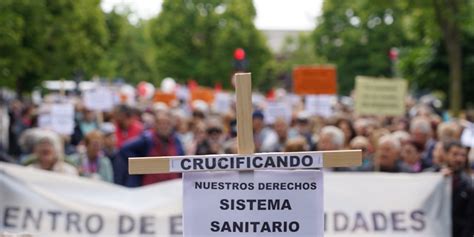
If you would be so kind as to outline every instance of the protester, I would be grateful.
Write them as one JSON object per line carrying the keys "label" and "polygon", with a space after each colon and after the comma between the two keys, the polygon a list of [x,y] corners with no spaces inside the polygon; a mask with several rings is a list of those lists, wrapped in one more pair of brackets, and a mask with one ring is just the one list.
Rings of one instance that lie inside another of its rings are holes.
{"label": "protester", "polygon": [[[123,104],[117,105],[111,113],[104,113],[102,121],[97,120],[95,113],[76,106],[75,129],[80,132],[80,136],[59,135],[53,131],[37,128],[35,108],[26,102],[16,101],[9,106],[9,113],[11,117],[18,120],[9,125],[10,137],[9,142],[13,143],[13,150],[9,150],[11,144],[0,149],[0,161],[7,161],[41,169],[75,175],[79,174],[129,187],[138,187],[181,177],[177,174],[128,175],[128,161],[129,157],[223,154],[238,154],[235,108],[231,107],[227,113],[218,113],[203,101],[193,102],[170,103],[143,101],[133,107]],[[465,236],[473,225],[467,220],[472,220],[473,212],[472,190],[469,186],[470,167],[467,157],[468,150],[459,144],[460,140],[469,145],[474,136],[470,135],[472,127],[470,123],[452,119],[444,121],[429,108],[414,100],[405,116],[364,116],[355,114],[349,105],[336,105],[332,115],[325,117],[312,115],[309,111],[294,107],[291,121],[278,117],[269,125],[262,110],[253,110],[252,123],[256,152],[275,152],[326,151],[349,149],[362,150],[362,165],[358,167],[330,169],[332,171],[351,171],[405,173],[436,172],[452,177],[453,199],[453,236]],[[78,152],[72,157],[67,157],[64,147]]]}
{"label": "protester", "polygon": [[284,152],[296,152],[307,151],[309,150],[309,146],[307,143],[305,138],[303,137],[295,137],[288,140],[285,145]]}
{"label": "protester", "polygon": [[288,129],[288,125],[286,121],[282,118],[277,118],[273,124],[273,128],[275,132],[268,136],[267,136],[263,142],[261,149],[262,152],[281,152],[284,150],[285,144],[288,139],[290,135]]}
{"label": "protester", "polygon": [[401,161],[402,159],[404,165],[408,166],[411,170],[412,172],[416,173],[421,172],[429,167],[426,163],[426,161],[422,159],[423,146],[413,140],[409,140],[407,141],[402,143],[401,154]]}
{"label": "protester", "polygon": [[261,152],[263,142],[271,136],[276,136],[274,131],[271,129],[265,126],[264,120],[264,116],[263,112],[256,110],[252,115],[253,127],[253,131],[255,147],[256,152]]}
{"label": "protester", "polygon": [[354,128],[349,120],[344,118],[339,118],[337,122],[336,121],[336,126],[344,132],[344,144],[343,148],[349,149],[348,148],[350,147],[350,143],[352,139],[356,136],[356,132],[355,132]]}
{"label": "protester", "polygon": [[[361,150],[362,152],[362,163],[361,167],[363,167],[369,165],[373,162],[373,149],[369,142],[369,141],[366,137],[362,136],[357,136],[351,140],[349,148],[355,150]],[[357,167],[356,170],[358,169]]]}
{"label": "protester", "polygon": [[74,130],[74,134],[72,135],[72,139],[71,143],[75,145],[78,145],[80,141],[82,141],[85,135],[94,130],[98,129],[98,126],[95,113],[92,111],[85,108],[84,108],[81,113],[77,113],[76,120],[76,125]]}
{"label": "protester", "polygon": [[410,133],[413,140],[417,143],[421,144],[424,148],[423,147],[422,159],[426,161],[428,164],[432,164],[432,151],[436,143],[436,142],[432,136],[433,132],[430,122],[426,117],[427,115],[424,117],[420,116],[413,119],[410,125]]}
{"label": "protester", "polygon": [[69,175],[78,175],[78,172],[76,168],[70,164],[66,163],[64,159],[63,145],[61,139],[58,135],[51,131],[44,130],[40,132],[42,133],[37,133],[35,138],[33,139],[32,148],[32,153],[26,157],[22,163],[23,165],[39,169],[46,170]]}
{"label": "protester", "polygon": [[103,148],[104,138],[102,133],[98,130],[94,130],[85,135],[84,141],[85,150],[78,153],[70,157],[70,159],[75,165],[78,169],[81,176],[88,177],[92,179],[105,181],[108,182],[114,182],[113,170],[112,165],[109,159],[105,156],[103,152]]}
{"label": "protester", "polygon": [[[120,159],[127,161],[129,157],[138,157],[151,156],[155,157],[160,156],[177,156],[184,155],[184,151],[183,146],[174,132],[174,127],[172,121],[172,115],[167,112],[156,112],[156,123],[154,128],[144,133],[138,137],[126,143],[119,152]],[[128,162],[126,162],[126,168],[119,171],[117,183],[129,187],[136,187],[181,177],[178,174],[151,174],[140,176],[142,175],[128,175]]]}
{"label": "protester", "polygon": [[400,161],[401,144],[396,138],[391,135],[386,135],[381,137],[377,146],[374,159],[374,162],[364,166],[359,170],[364,171],[375,171],[395,173],[405,172],[409,173],[413,171],[401,162]]}
{"label": "protester", "polygon": [[128,106],[124,105],[120,105],[115,109],[114,114],[116,130],[117,147],[120,148],[128,140],[132,138],[136,137],[141,134],[143,130],[143,126],[141,122],[137,120],[134,116],[133,109]]}
{"label": "protester", "polygon": [[322,128],[317,144],[317,150],[321,151],[334,150],[340,150],[344,148],[345,138],[344,132],[340,129],[338,127],[332,126],[327,126]]}
{"label": "protester", "polygon": [[459,141],[453,141],[445,145],[446,158],[446,162],[448,166],[447,170],[445,171],[447,175],[452,176],[452,204],[453,236],[469,236],[474,224],[473,205],[472,200],[474,194],[472,180],[469,174],[467,155],[467,150]]}

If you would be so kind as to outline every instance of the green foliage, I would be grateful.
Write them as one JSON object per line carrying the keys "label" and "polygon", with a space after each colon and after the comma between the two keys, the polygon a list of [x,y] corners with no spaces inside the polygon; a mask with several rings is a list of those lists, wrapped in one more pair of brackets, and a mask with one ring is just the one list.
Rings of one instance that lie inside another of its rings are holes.
{"label": "green foliage", "polygon": [[119,13],[114,10],[106,15],[106,22],[109,35],[109,40],[102,64],[102,70],[100,75],[110,78],[123,78],[128,82],[133,83],[137,83],[141,81],[147,81],[157,83],[159,79],[157,71],[155,67],[155,48],[150,34],[148,21],[142,21],[135,25],[131,25],[128,20],[128,14],[124,13]]}
{"label": "green foliage", "polygon": [[193,1],[187,0],[164,0],[162,7],[162,11],[159,16],[151,21],[151,32],[157,48],[156,57],[156,66],[163,77],[172,77],[182,82],[191,79],[195,79],[201,84],[210,86],[219,82],[228,88],[233,71],[233,53],[236,48],[244,48],[249,62],[249,69],[253,74],[254,84],[259,86],[265,78],[265,65],[272,57],[261,34],[255,27],[253,23],[256,12],[251,0],[234,1],[230,0],[197,0]]}
{"label": "green foliage", "polygon": [[276,56],[276,60],[266,66],[271,73],[272,74],[267,76],[277,78],[279,81],[272,83],[267,83],[270,89],[275,84],[279,84],[276,86],[284,87],[291,91],[292,81],[291,83],[292,71],[297,65],[314,65],[320,63],[322,60],[316,57],[314,46],[311,34],[308,32],[302,32],[295,36],[288,35],[285,39],[282,46]]}
{"label": "green foliage", "polygon": [[[391,63],[387,55],[392,46],[400,49],[399,61],[397,68],[402,77],[408,79],[412,88],[421,93],[433,91],[440,91],[446,95],[450,95],[449,64],[444,33],[436,16],[435,2],[441,3],[441,14],[445,13],[446,4],[452,4],[454,1],[390,1],[386,0],[378,1],[363,0],[357,1],[333,0],[324,2],[322,16],[318,19],[316,28],[313,33],[313,40],[315,44],[315,52],[325,62],[336,64],[338,68],[339,91],[344,94],[349,92],[353,87],[355,75],[363,75],[392,77]],[[474,90],[471,85],[474,80],[474,74],[472,70],[474,63],[474,51],[471,44],[474,34],[474,1],[456,0],[459,10],[459,14],[450,18],[446,13],[442,16],[447,17],[447,22],[457,22],[461,28],[462,62],[462,91],[464,104],[474,100]]]}
{"label": "green foliage", "polygon": [[57,0],[5,0],[0,2],[0,51],[0,85],[15,86],[20,90],[27,90],[38,84],[41,80],[54,79],[71,76],[76,71],[83,70],[91,74],[99,70],[98,65],[107,42],[107,33],[103,14],[99,6],[100,0],[83,0],[79,1]]}
{"label": "green foliage", "polygon": [[[405,13],[410,24],[405,24],[404,29],[408,34],[411,46],[402,48],[400,59],[400,68],[405,78],[409,80],[414,88],[421,92],[438,91],[446,96],[450,95],[449,64],[449,59],[441,28],[436,19],[433,2],[420,2],[409,3],[404,7]],[[458,21],[461,29],[462,67],[462,84],[463,106],[471,105],[474,100],[474,89],[472,86],[474,79],[474,48],[471,43],[474,39],[474,16],[472,13],[474,10],[474,1],[461,1],[459,3],[460,14],[454,19],[450,19]]]}
{"label": "green foliage", "polygon": [[392,75],[391,62],[388,56],[390,48],[405,45],[406,39],[402,29],[404,21],[401,7],[397,5],[392,1],[375,1],[365,0],[356,1],[330,0],[323,3],[323,14],[318,20],[317,26],[313,33],[316,54],[322,58],[325,62],[335,64],[337,67],[339,93],[344,94],[348,94],[354,85],[354,79],[356,75],[361,75],[390,77]]}

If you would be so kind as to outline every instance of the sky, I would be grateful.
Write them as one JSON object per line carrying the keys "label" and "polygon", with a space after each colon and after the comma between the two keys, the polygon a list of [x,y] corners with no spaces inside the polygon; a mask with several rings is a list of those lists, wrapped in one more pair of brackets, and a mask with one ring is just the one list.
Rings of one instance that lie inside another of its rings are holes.
{"label": "sky", "polygon": [[[264,30],[312,30],[315,25],[315,18],[320,15],[321,12],[322,0],[253,0],[257,11],[257,16],[255,22],[257,28]],[[130,18],[131,22],[136,22],[138,18],[145,19],[151,18],[160,12],[161,8],[162,0],[102,0],[101,7],[107,12],[111,11],[114,6],[128,6],[131,10],[133,14]]]}

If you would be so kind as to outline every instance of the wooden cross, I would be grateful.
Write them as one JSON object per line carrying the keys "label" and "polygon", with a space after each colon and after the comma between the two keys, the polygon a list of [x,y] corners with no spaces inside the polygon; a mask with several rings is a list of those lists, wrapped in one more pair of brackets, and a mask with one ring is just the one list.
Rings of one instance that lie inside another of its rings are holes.
{"label": "wooden cross", "polygon": [[[237,102],[237,130],[238,154],[229,154],[194,156],[140,157],[129,159],[129,174],[143,174],[196,171],[251,171],[249,172],[206,172],[184,173],[183,178],[183,220],[184,228],[183,232],[185,237],[200,236],[223,236],[234,234],[241,236],[253,236],[262,234],[266,236],[273,236],[273,233],[285,234],[285,236],[323,236],[324,227],[323,198],[323,175],[321,171],[315,170],[277,172],[273,169],[297,169],[331,167],[357,166],[361,164],[361,150],[341,151],[330,151],[278,153],[254,153],[254,147],[252,122],[251,81],[250,73],[240,73],[235,75]],[[265,169],[270,170],[252,172],[252,170]]]}
{"label": "wooden cross", "polygon": [[149,157],[134,157],[129,159],[129,174],[144,174],[199,171],[224,171],[237,170],[242,171],[246,170],[269,169],[293,169],[341,167],[360,166],[362,162],[362,157],[361,150],[319,151],[285,153],[281,152],[267,153],[254,153],[254,147],[252,121],[251,80],[251,73],[236,73],[235,78],[236,87],[237,127],[238,154],[226,155],[204,155]]}

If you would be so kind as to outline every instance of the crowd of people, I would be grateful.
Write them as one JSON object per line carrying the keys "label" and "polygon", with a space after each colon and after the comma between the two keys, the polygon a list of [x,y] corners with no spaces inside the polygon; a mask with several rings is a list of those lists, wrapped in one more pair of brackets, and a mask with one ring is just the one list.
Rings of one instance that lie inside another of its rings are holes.
{"label": "crowd of people", "polygon": [[[62,173],[69,175],[78,175],[130,187],[137,187],[172,179],[181,178],[179,174],[128,175],[128,157],[193,155],[237,153],[236,139],[237,135],[235,113],[231,109],[228,113],[220,114],[205,106],[193,106],[183,109],[183,102],[170,107],[162,105],[158,106],[151,104],[136,106],[118,105],[110,112],[105,113],[98,118],[98,113],[87,109],[80,102],[75,105],[75,123],[74,132],[71,136],[60,135],[50,130],[37,127],[36,105],[18,100],[12,100],[2,108],[3,117],[7,114],[10,122],[4,129],[8,129],[8,139],[0,140],[0,160],[39,169]],[[363,163],[360,167],[338,168],[331,171],[340,172],[380,172],[403,173],[439,172],[448,177],[452,177],[452,188],[453,236],[466,236],[474,230],[474,194],[471,174],[474,169],[474,151],[466,141],[474,140],[474,126],[470,123],[474,118],[467,113],[463,119],[448,119],[430,104],[407,99],[405,116],[358,116],[350,105],[338,102],[333,105],[334,113],[328,117],[314,116],[303,109],[304,97],[301,97],[299,103],[293,104],[293,114],[290,121],[278,117],[272,124],[266,123],[265,116],[259,105],[255,106],[252,116],[255,147],[257,152],[281,152],[361,149],[363,154]]]}

